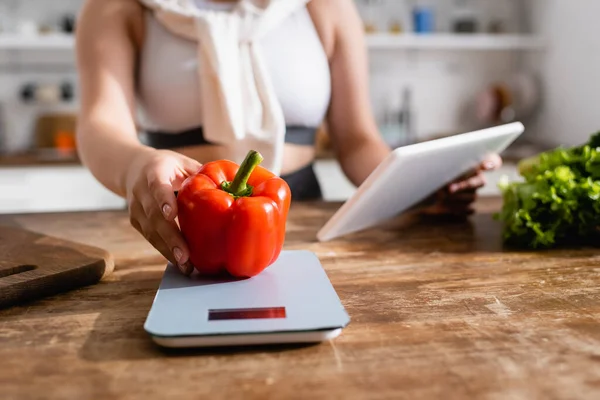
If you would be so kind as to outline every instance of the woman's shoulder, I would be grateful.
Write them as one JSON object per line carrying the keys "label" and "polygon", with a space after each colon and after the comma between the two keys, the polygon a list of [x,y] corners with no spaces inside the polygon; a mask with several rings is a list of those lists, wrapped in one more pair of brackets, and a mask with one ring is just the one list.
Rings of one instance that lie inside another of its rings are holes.
{"label": "woman's shoulder", "polygon": [[347,17],[356,15],[357,9],[354,0],[311,0],[306,4],[311,13],[322,18],[323,22],[326,22],[330,24],[337,25],[342,24]]}
{"label": "woman's shoulder", "polygon": [[310,0],[307,5],[307,8],[324,45],[326,51],[329,56],[333,53],[335,47],[337,34],[350,21],[354,22],[358,14],[354,0]]}
{"label": "woman's shoulder", "polygon": [[144,31],[144,5],[138,0],[85,0],[82,11],[82,15],[90,19],[102,24],[106,23],[113,24],[125,25],[129,33],[136,44],[141,45]]}
{"label": "woman's shoulder", "polygon": [[142,11],[144,7],[140,0],[85,0],[83,6],[84,10],[93,10],[100,13],[138,13]]}

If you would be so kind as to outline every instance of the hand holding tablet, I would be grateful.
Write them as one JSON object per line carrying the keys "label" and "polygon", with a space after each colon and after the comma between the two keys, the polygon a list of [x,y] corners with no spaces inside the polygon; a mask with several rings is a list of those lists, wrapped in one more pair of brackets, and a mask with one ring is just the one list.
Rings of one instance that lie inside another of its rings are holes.
{"label": "hand holding tablet", "polygon": [[317,234],[318,241],[327,241],[374,226],[398,215],[419,203],[445,185],[478,166],[492,154],[499,154],[523,133],[525,128],[522,123],[518,122],[403,147],[394,150],[375,170],[353,195],[334,215]]}

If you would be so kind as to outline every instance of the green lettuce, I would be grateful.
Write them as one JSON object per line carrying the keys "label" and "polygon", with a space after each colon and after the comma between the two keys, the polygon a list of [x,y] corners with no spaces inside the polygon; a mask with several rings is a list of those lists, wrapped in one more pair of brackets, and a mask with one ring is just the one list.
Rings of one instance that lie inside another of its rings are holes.
{"label": "green lettuce", "polygon": [[514,246],[537,249],[554,247],[569,243],[587,241],[598,234],[600,225],[600,131],[584,145],[568,148],[558,148],[521,161],[518,168],[523,181],[515,182],[502,181],[499,185],[503,196],[503,208],[495,217],[503,223],[503,237],[506,243]]}

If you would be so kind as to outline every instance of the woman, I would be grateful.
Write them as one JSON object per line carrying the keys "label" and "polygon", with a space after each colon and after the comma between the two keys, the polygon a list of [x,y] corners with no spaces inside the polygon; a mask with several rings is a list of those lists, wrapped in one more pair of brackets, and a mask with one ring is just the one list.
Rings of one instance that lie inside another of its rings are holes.
{"label": "woman", "polygon": [[[103,185],[127,199],[131,223],[165,258],[177,265],[184,274],[190,274],[193,269],[188,260],[189,250],[176,224],[177,207],[174,193],[186,177],[196,172],[203,162],[231,157],[241,146],[234,140],[218,142],[219,129],[203,130],[203,124],[232,127],[237,123],[230,108],[213,109],[236,97],[225,87],[236,75],[219,79],[218,74],[227,69],[227,57],[218,58],[224,47],[231,45],[230,28],[219,16],[238,10],[236,0],[88,0],[80,16],[77,33],[77,57],[80,77],[81,107],[78,130],[78,147],[83,162]],[[317,127],[325,121],[337,156],[346,177],[359,186],[391,151],[379,135],[369,104],[367,60],[361,20],[351,0],[312,0],[280,15],[280,20],[260,37],[260,54],[242,53],[251,66],[244,71],[255,75],[245,82],[269,81],[261,88],[255,88],[262,101],[257,108],[263,112],[255,121],[262,130],[275,132],[277,124],[264,124],[265,114],[276,121],[278,109],[285,125],[285,144],[278,151],[278,171],[288,182],[295,200],[319,198],[320,190],[312,166],[315,153],[314,139]],[[426,210],[435,213],[469,214],[477,189],[484,184],[481,170],[449,185]],[[482,170],[497,168],[500,163],[499,157],[493,157],[482,165]],[[138,129],[147,133],[146,143],[139,141]],[[274,101],[270,110],[266,107],[269,90]],[[212,121],[214,115],[222,115],[221,121]],[[203,33],[197,42],[192,35]],[[216,87],[214,95],[206,87]]]}

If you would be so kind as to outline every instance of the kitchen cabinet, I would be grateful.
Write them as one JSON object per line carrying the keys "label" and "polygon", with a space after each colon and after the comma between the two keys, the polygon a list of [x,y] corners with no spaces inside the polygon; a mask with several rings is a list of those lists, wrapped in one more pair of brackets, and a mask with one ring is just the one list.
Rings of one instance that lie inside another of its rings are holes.
{"label": "kitchen cabinet", "polygon": [[126,205],[123,199],[109,191],[96,180],[86,168],[76,165],[42,165],[38,166],[0,167],[0,214],[23,213],[56,212],[98,210],[124,209]]}

